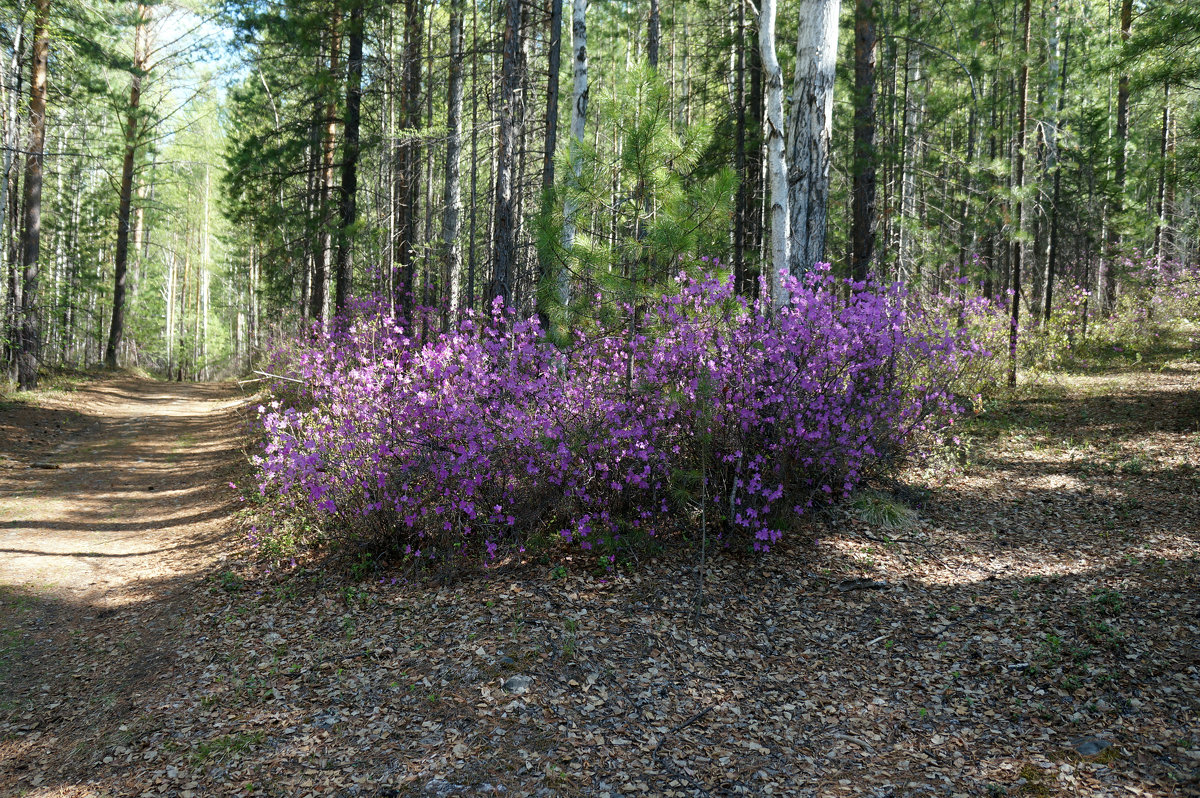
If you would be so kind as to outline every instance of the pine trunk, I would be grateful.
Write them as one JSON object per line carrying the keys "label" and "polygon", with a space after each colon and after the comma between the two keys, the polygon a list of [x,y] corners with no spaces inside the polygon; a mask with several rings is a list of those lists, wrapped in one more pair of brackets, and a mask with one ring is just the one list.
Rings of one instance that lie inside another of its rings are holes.
{"label": "pine trunk", "polygon": [[840,0],[802,0],[791,108],[787,124],[787,153],[790,225],[789,271],[794,275],[802,274],[824,259],[830,172],[830,146]]}
{"label": "pine trunk", "polygon": [[398,134],[396,175],[397,230],[393,260],[397,272],[394,278],[394,305],[398,310],[397,316],[406,322],[411,320],[414,296],[415,247],[417,232],[416,208],[419,189],[417,176],[419,172],[419,146],[417,132],[420,122],[421,52],[422,17],[420,0],[405,0],[404,76],[402,90],[402,129]]}
{"label": "pine trunk", "polygon": [[139,129],[139,112],[143,77],[145,72],[148,48],[147,33],[151,7],[139,2],[135,32],[134,54],[130,94],[125,133],[125,147],[118,203],[117,234],[114,257],[114,288],[112,318],[105,356],[106,367],[116,369],[118,351],[123,337],[132,198],[135,161],[138,147]]}
{"label": "pine trunk", "polygon": [[[1097,276],[1097,292],[1101,312],[1108,313],[1115,303],[1116,293],[1114,267],[1120,252],[1122,220],[1127,167],[1127,159],[1130,76],[1126,70],[1119,75],[1116,114],[1116,129],[1114,179],[1113,195],[1109,215],[1109,226],[1106,242],[1106,253],[1099,266]],[[1128,42],[1131,35],[1132,17],[1132,0],[1122,0],[1120,16],[1121,36],[1122,43]]]}
{"label": "pine trunk", "polygon": [[876,208],[876,89],[875,85],[876,39],[873,0],[857,0],[855,7],[855,66],[854,149],[852,171],[852,186],[851,275],[855,281],[866,281],[870,275],[875,242]]}
{"label": "pine trunk", "polygon": [[460,162],[462,146],[463,66],[464,0],[450,0],[450,56],[447,101],[447,128],[448,132],[443,200],[444,208],[442,236],[443,260],[443,279],[447,288],[449,301],[445,327],[457,320],[461,307],[461,287],[462,257],[459,235],[461,204]]}
{"label": "pine trunk", "polygon": [[1011,313],[1009,336],[1009,364],[1008,385],[1015,388],[1017,380],[1017,353],[1020,309],[1022,297],[1021,277],[1024,246],[1021,236],[1024,223],[1025,150],[1028,113],[1029,54],[1031,34],[1031,0],[1024,0],[1022,16],[1024,33],[1023,37],[1022,60],[1018,90],[1016,154],[1013,180],[1017,198],[1014,218],[1018,227],[1012,248],[1011,282],[1012,286]]}
{"label": "pine trunk", "polygon": [[[1060,70],[1057,76],[1060,82],[1054,97],[1054,114],[1047,137],[1047,169],[1052,173],[1053,185],[1050,207],[1049,237],[1047,246],[1044,295],[1042,312],[1044,321],[1049,322],[1052,316],[1053,292],[1054,284],[1057,274],[1057,261],[1059,257],[1059,208],[1061,201],[1062,169],[1057,160],[1057,140],[1065,106],[1066,85],[1070,50],[1070,26],[1068,25],[1063,47],[1063,55]],[[1057,30],[1058,16],[1056,4],[1054,18],[1054,25]]]}
{"label": "pine trunk", "polygon": [[351,241],[357,217],[358,158],[359,160],[363,61],[364,15],[364,0],[353,0],[349,16],[348,29],[347,79],[343,158],[339,193],[339,235],[335,282],[335,314],[339,316],[345,313],[351,287],[352,270]]}
{"label": "pine trunk", "polygon": [[40,352],[40,325],[38,303],[38,265],[40,254],[42,178],[46,127],[47,70],[49,46],[48,31],[50,0],[36,0],[29,107],[30,131],[29,148],[26,160],[24,188],[24,221],[22,255],[23,276],[21,302],[22,313],[21,342],[18,358],[18,382],[20,390],[31,390],[37,387]]}
{"label": "pine trunk", "polygon": [[498,148],[495,180],[493,238],[493,269],[488,294],[489,301],[499,297],[505,306],[509,303],[516,259],[516,222],[513,177],[516,164],[519,115],[517,105],[520,78],[518,64],[521,54],[521,0],[505,0],[505,28],[503,38],[499,106]]}

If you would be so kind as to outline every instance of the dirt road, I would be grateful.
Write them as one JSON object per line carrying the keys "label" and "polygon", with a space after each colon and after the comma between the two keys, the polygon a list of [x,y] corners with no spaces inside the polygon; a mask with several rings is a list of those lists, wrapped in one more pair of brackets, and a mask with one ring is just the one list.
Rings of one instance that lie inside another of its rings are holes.
{"label": "dirt road", "polygon": [[177,384],[122,378],[89,383],[75,391],[51,392],[33,404],[0,403],[0,795],[17,785],[55,785],[49,794],[73,794],[66,785],[85,775],[90,753],[113,744],[113,737],[131,728],[126,716],[139,692],[172,674],[172,638],[181,624],[190,591],[215,562],[228,538],[235,498],[227,483],[239,463],[240,410],[245,400],[230,386]]}

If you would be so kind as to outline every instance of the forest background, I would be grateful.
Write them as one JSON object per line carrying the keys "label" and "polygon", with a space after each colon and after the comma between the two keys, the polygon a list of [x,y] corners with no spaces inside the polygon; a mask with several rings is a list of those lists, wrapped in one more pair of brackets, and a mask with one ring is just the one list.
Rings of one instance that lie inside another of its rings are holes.
{"label": "forest background", "polygon": [[[1059,0],[1008,3],[828,2],[584,2],[324,0],[320,2],[129,3],[29,0],[1,10],[3,358],[10,378],[35,379],[36,365],[123,364],[162,376],[209,379],[246,371],[273,335],[328,318],[358,296],[407,314],[422,306],[435,327],[501,293],[522,314],[564,331],[598,309],[593,297],[625,299],[662,286],[680,257],[717,256],[747,296],[785,262],[794,273],[826,259],[838,275],[902,281],[922,293],[984,296],[1010,309],[1009,292],[1019,294],[1020,329],[1034,329],[1062,314],[1058,337],[1077,347],[1125,302],[1135,316],[1153,313],[1149,297],[1197,260],[1196,192],[1200,13],[1190,2]],[[773,247],[772,131],[786,159],[792,240],[786,262]],[[760,16],[773,15],[779,62],[764,69]],[[1020,354],[1029,366],[1065,351],[1034,339]],[[770,119],[773,91],[778,93],[782,122]]]}

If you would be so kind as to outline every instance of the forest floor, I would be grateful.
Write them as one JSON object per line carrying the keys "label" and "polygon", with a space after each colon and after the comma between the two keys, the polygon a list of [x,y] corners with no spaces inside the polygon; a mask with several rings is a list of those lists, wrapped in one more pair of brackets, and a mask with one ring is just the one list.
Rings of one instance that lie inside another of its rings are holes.
{"label": "forest floor", "polygon": [[0,554],[0,794],[39,796],[409,795],[1186,796],[1200,795],[1200,362],[1177,353],[1087,374],[1057,377],[1010,400],[995,400],[960,430],[969,447],[964,466],[906,473],[899,493],[916,516],[903,531],[886,532],[850,505],[827,512],[765,558],[721,552],[711,558],[698,614],[697,552],[680,547],[606,574],[578,552],[441,579],[358,564],[335,573],[314,561],[273,573],[253,559],[233,524],[229,474],[240,470],[238,398],[227,388],[106,379],[0,411]]}

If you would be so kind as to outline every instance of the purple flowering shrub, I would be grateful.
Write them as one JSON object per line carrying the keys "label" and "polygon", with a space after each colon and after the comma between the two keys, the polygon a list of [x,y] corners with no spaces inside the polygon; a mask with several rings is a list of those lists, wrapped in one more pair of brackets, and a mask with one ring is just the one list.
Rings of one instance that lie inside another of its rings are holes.
{"label": "purple flowering shrub", "polygon": [[846,495],[867,477],[897,465],[930,441],[958,412],[955,396],[987,355],[965,330],[921,312],[900,288],[848,292],[822,266],[791,286],[792,303],[780,310],[736,296],[728,279],[678,277],[669,293],[579,332],[568,348],[549,346],[535,320],[523,321],[497,309],[488,317],[468,316],[456,329],[419,344],[383,314],[361,315],[346,328],[294,349],[274,368],[291,378],[260,412],[263,447],[255,459],[261,493],[274,501],[278,513],[316,518],[328,535],[365,540],[423,557],[482,551],[491,560],[501,546],[520,546],[533,535],[556,535],[611,558],[626,545],[679,527],[701,507],[712,530],[729,545],[744,540],[762,551],[778,541],[794,518],[817,503]]}

